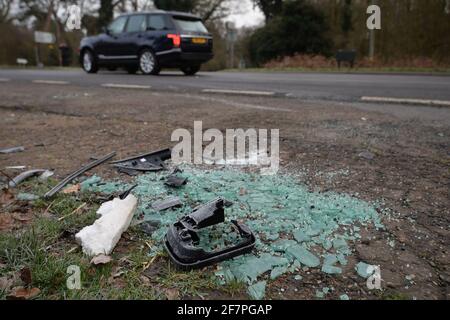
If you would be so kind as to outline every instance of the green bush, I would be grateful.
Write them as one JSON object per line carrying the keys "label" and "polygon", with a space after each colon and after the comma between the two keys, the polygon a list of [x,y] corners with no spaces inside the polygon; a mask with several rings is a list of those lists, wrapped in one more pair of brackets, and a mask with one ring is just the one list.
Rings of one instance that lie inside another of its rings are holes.
{"label": "green bush", "polygon": [[305,54],[316,54],[329,55],[332,46],[331,41],[325,37],[328,27],[324,15],[312,5],[299,0],[297,1],[289,1],[284,4],[281,13],[268,21],[266,25],[254,33],[251,38],[249,44],[249,51],[252,62],[257,65],[261,65],[270,60],[285,56],[289,56],[300,53]]}

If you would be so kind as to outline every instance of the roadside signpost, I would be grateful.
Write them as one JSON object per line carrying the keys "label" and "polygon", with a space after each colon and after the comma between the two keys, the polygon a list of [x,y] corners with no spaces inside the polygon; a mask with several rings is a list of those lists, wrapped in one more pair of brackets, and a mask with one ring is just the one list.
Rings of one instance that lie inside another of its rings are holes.
{"label": "roadside signpost", "polygon": [[17,64],[24,67],[28,64],[28,60],[23,58],[17,58],[16,61]]}
{"label": "roadside signpost", "polygon": [[34,34],[34,38],[36,43],[48,44],[52,44],[55,43],[55,35],[52,33],[39,31],[35,31]]}
{"label": "roadside signpost", "polygon": [[227,22],[226,25],[226,29],[227,35],[226,33],[227,48],[227,52],[229,56],[229,68],[234,68],[234,55],[235,43],[237,40],[237,31],[235,25],[231,22]]}
{"label": "roadside signpost", "polygon": [[40,44],[46,44],[50,45],[55,43],[56,39],[54,34],[52,33],[40,31],[35,31],[34,34],[34,38],[36,46],[35,47],[36,60],[37,64],[38,67],[42,67],[44,65],[41,63],[40,56]]}

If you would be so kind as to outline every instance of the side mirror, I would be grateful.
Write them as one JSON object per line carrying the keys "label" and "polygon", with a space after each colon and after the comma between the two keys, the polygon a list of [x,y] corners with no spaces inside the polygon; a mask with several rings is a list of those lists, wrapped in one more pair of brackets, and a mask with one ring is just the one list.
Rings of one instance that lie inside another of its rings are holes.
{"label": "side mirror", "polygon": [[110,34],[110,30],[106,27],[102,27],[102,32],[108,35]]}

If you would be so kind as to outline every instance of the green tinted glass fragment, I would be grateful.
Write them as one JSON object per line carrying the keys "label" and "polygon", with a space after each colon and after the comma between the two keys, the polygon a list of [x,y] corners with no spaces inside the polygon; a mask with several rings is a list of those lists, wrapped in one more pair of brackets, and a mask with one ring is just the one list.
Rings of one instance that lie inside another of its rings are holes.
{"label": "green tinted glass fragment", "polygon": [[265,294],[266,285],[266,281],[260,281],[248,287],[248,293],[251,299],[256,300],[261,300],[264,298]]}
{"label": "green tinted glass fragment", "polygon": [[316,267],[320,265],[320,260],[313,254],[309,251],[303,247],[299,245],[295,245],[297,246],[292,246],[288,248],[287,247],[286,253],[290,255],[296,259],[301,263],[309,267]]}

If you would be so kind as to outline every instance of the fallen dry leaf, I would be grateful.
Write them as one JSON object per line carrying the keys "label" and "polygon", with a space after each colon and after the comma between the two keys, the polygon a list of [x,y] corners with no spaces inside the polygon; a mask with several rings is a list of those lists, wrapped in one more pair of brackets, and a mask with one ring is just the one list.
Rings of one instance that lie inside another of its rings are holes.
{"label": "fallen dry leaf", "polygon": [[40,289],[36,288],[34,288],[16,287],[12,289],[11,293],[7,295],[7,299],[12,300],[26,300],[31,299],[35,297],[41,293]]}
{"label": "fallen dry leaf", "polygon": [[65,189],[61,192],[65,194],[69,194],[78,193],[80,190],[80,184],[74,184],[76,185],[72,185],[65,188]]}
{"label": "fallen dry leaf", "polygon": [[179,291],[177,289],[171,288],[173,289],[165,289],[164,291],[167,299],[170,300],[178,300],[179,296]]}
{"label": "fallen dry leaf", "polygon": [[95,265],[106,264],[110,263],[112,260],[111,256],[103,255],[105,254],[101,254],[96,256],[90,261],[90,263]]}
{"label": "fallen dry leaf", "polygon": [[23,282],[24,282],[25,286],[29,286],[31,284],[32,280],[32,276],[30,268],[26,267],[20,270],[20,277]]}

